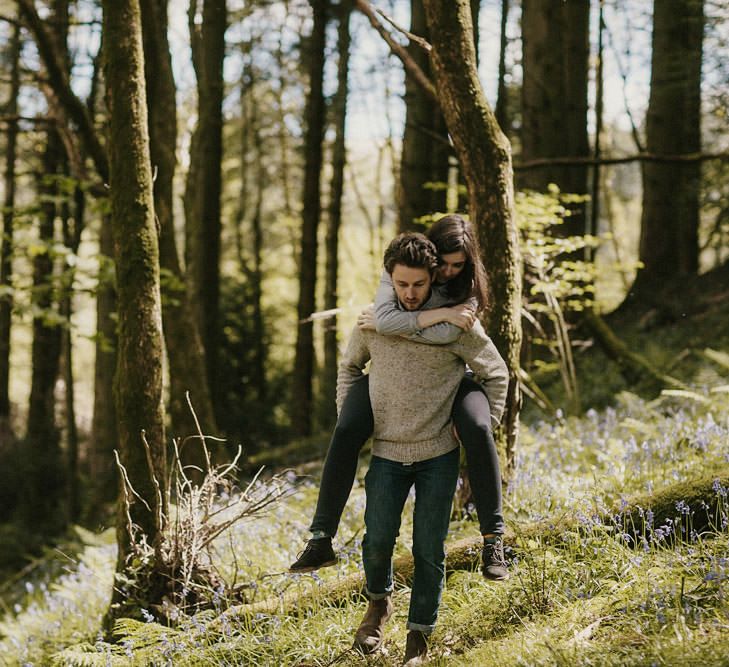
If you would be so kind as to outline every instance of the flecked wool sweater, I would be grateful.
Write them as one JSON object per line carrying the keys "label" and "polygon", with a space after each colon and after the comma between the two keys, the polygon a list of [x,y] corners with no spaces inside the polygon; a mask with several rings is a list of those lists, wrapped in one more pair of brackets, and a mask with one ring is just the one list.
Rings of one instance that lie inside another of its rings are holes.
{"label": "flecked wool sweater", "polygon": [[451,423],[452,404],[467,364],[482,384],[490,405],[493,425],[499,423],[504,409],[508,379],[507,367],[490,338],[486,335],[480,323],[476,322],[472,329],[464,333],[454,342],[443,345],[426,345],[397,336],[385,336],[370,330],[353,329],[348,346],[339,367],[337,386],[337,406],[340,410],[351,384],[362,375],[369,361],[369,390],[374,419],[373,454],[387,459],[404,463],[426,460],[447,453],[457,446]]}

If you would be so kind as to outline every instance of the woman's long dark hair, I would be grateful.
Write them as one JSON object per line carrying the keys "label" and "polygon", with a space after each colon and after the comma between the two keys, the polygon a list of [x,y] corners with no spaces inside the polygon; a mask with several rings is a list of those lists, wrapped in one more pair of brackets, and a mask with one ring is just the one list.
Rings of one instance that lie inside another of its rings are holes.
{"label": "woman's long dark hair", "polygon": [[471,223],[460,215],[452,214],[441,218],[431,225],[427,232],[427,236],[434,244],[440,256],[462,250],[466,257],[466,263],[461,273],[446,284],[448,296],[456,302],[461,302],[472,297],[476,299],[479,312],[487,307],[488,293],[486,274],[481,257],[479,246]]}

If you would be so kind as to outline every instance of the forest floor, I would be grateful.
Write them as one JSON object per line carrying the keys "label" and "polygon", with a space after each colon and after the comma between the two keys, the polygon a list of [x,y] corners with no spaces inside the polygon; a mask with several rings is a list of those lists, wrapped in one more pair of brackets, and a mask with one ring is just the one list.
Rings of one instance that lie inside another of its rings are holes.
{"label": "forest floor", "polygon": [[[433,665],[676,665],[729,666],[729,342],[729,282],[710,276],[685,299],[664,297],[655,308],[620,312],[606,319],[624,342],[662,373],[678,378],[686,388],[662,390],[631,382],[596,344],[585,344],[576,356],[582,412],[573,416],[546,416],[533,405],[526,408],[515,472],[505,496],[511,576],[506,582],[486,582],[478,572],[477,527],[469,518],[454,519],[448,541],[449,575],[431,651]],[[170,625],[160,608],[144,610],[141,620],[122,620],[116,627],[116,644],[106,642],[99,628],[108,603],[115,558],[114,533],[93,534],[78,528],[70,539],[0,589],[0,665],[397,665],[402,661],[409,594],[407,556],[412,527],[406,510],[397,553],[402,577],[383,650],[366,659],[350,650],[353,633],[367,605],[360,593],[365,456],[335,544],[341,563],[309,575],[289,575],[285,570],[303,546],[316,497],[317,465],[304,466],[310,477],[289,476],[290,492],[260,517],[240,522],[215,542],[211,558],[226,582],[241,584],[242,597],[234,601],[212,591],[211,608]],[[541,378],[553,404],[561,404],[558,372]]]}

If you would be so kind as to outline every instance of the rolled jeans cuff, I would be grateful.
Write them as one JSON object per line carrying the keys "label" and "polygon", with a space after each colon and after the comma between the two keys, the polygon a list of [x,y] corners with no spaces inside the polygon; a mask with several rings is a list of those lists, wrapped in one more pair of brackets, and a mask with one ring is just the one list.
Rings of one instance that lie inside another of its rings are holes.
{"label": "rolled jeans cuff", "polygon": [[386,598],[392,594],[392,587],[391,587],[383,593],[376,593],[370,592],[365,586],[365,592],[367,596],[370,600],[380,600]]}
{"label": "rolled jeans cuff", "polygon": [[423,632],[426,635],[430,635],[433,631],[435,626],[433,625],[420,624],[408,621],[406,625],[408,630],[414,630]]}
{"label": "rolled jeans cuff", "polygon": [[332,538],[331,537],[333,536],[329,535],[326,531],[317,530],[313,530],[312,533],[312,539]]}

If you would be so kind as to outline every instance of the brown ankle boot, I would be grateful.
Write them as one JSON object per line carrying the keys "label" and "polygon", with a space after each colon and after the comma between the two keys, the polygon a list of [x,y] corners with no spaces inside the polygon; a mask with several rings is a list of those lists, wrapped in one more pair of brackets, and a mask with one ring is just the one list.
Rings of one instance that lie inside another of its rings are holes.
{"label": "brown ankle boot", "polygon": [[415,667],[426,664],[428,651],[427,640],[427,636],[422,631],[414,630],[410,630],[407,635],[405,656],[403,662],[403,667]]}
{"label": "brown ankle boot", "polygon": [[362,621],[356,632],[353,647],[364,654],[369,654],[374,652],[381,646],[384,636],[384,625],[392,614],[393,610],[392,597],[388,595],[387,597],[376,600],[370,600],[368,608]]}

